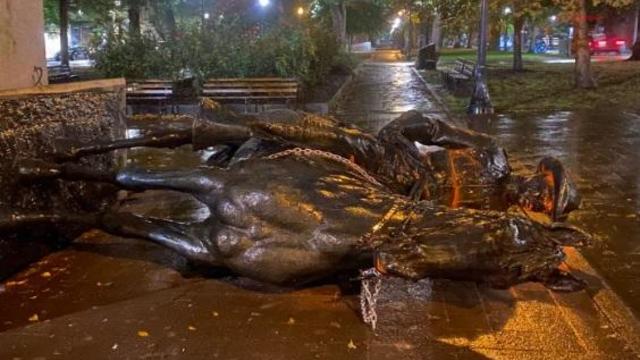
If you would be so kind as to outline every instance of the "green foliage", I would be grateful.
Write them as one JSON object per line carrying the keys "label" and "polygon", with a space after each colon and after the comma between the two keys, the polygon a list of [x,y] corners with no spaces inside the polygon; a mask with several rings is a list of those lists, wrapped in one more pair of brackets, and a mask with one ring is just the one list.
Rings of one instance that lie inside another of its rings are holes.
{"label": "green foliage", "polygon": [[347,5],[347,21],[346,25],[348,34],[366,34],[371,36],[375,36],[384,30],[387,25],[387,19],[389,16],[390,10],[388,0],[371,0],[369,1],[357,1],[352,2]]}
{"label": "green foliage", "polygon": [[161,40],[151,32],[136,37],[124,32],[117,36],[112,34],[108,39],[107,44],[96,51],[96,68],[109,77],[121,76],[129,78],[158,78],[179,79],[184,77],[193,76],[201,80],[217,77],[257,77],[266,76],[297,77],[309,86],[320,83],[335,65],[348,66],[352,65],[341,54],[334,35],[311,23],[275,24],[268,26],[247,22],[238,17],[229,16],[211,23],[204,28],[200,22],[182,22],[178,24],[175,38]]}

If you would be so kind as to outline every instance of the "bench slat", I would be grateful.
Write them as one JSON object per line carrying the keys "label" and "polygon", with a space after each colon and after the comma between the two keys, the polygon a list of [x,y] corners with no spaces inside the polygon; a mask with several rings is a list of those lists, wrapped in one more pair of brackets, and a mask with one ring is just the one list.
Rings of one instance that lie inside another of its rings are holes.
{"label": "bench slat", "polygon": [[221,83],[219,84],[205,83],[202,88],[271,88],[269,87],[278,88],[299,88],[297,83],[256,83],[251,84],[243,83]]}
{"label": "bench slat", "polygon": [[[201,91],[202,95],[219,101],[244,102],[255,100],[260,101],[284,101],[297,100],[299,91],[299,84],[296,79],[286,78],[264,77],[266,78],[240,78],[210,79],[204,83]],[[152,79],[148,80],[132,80],[127,82],[127,99],[136,102],[173,100],[175,95],[173,90],[173,82],[159,79]]]}
{"label": "bench slat", "polygon": [[296,78],[288,78],[268,77],[263,78],[210,78],[205,82],[297,82]]}
{"label": "bench slat", "polygon": [[220,94],[229,93],[233,94],[244,93],[248,94],[257,93],[298,93],[297,89],[275,88],[277,89],[241,89],[237,88],[235,89],[203,89],[203,93],[207,93]]}
{"label": "bench slat", "polygon": [[223,100],[228,99],[242,100],[263,99],[295,99],[298,97],[294,95],[287,95],[285,96],[212,96],[211,98],[215,99],[219,99]]}

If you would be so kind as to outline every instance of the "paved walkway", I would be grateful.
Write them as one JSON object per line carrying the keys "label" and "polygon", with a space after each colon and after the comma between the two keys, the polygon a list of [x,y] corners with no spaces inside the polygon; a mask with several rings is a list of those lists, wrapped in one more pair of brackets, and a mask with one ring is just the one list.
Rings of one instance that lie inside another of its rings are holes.
{"label": "paved walkway", "polygon": [[[157,246],[140,241],[107,236],[99,232],[88,232],[68,249],[50,255],[0,286],[0,359],[419,359],[636,359],[638,352],[638,329],[616,297],[577,253],[570,252],[569,267],[591,282],[589,291],[567,294],[551,293],[538,284],[525,284],[506,290],[496,290],[470,283],[439,281],[414,284],[398,280],[383,283],[378,312],[380,324],[376,333],[360,322],[358,295],[332,283],[299,290],[272,289],[221,273],[203,274],[187,265],[183,259]],[[423,85],[408,66],[396,64],[366,64],[338,104],[338,115],[376,129],[398,113],[411,107],[440,116]],[[187,197],[170,192],[148,192],[127,201],[129,210],[160,216],[177,213],[183,215],[179,221],[198,219],[202,210]],[[185,149],[171,151],[148,150],[132,152],[131,160],[167,168],[198,162],[198,158]]]}
{"label": "paved walkway", "polygon": [[398,51],[388,51],[373,52],[372,59],[359,67],[356,75],[338,98],[333,107],[333,113],[343,119],[354,123],[376,132],[387,123],[406,111],[417,110],[435,117],[446,118],[443,107],[430,96],[421,77],[416,73],[410,63],[399,61],[400,57]]}

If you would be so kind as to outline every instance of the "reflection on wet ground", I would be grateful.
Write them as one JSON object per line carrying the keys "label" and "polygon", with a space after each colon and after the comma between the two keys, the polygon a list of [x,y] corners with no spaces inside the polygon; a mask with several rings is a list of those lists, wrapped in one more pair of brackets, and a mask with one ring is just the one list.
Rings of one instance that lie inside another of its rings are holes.
{"label": "reflection on wet ground", "polygon": [[546,115],[532,115],[502,116],[490,122],[487,130],[498,137],[501,143],[509,152],[515,168],[534,168],[541,156],[555,156],[563,161],[575,177],[583,197],[582,207],[572,215],[571,220],[591,231],[597,235],[594,247],[583,251],[590,261],[634,310],[636,314],[640,314],[640,239],[640,115],[636,112],[594,110],[580,113],[562,112]]}
{"label": "reflection on wet ground", "polygon": [[404,112],[411,110],[415,110],[439,116],[440,110],[425,93],[425,87],[422,80],[408,64],[393,64],[374,62],[364,64],[358,70],[358,74],[351,82],[344,92],[342,97],[335,102],[335,114],[340,118],[355,123],[375,132]]}

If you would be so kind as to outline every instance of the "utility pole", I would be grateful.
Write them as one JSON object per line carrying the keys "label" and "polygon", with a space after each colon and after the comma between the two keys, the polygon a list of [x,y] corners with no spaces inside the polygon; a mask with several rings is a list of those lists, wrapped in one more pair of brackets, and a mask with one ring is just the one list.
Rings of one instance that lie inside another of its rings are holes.
{"label": "utility pole", "polygon": [[477,53],[477,62],[474,74],[474,87],[473,92],[468,109],[468,114],[473,115],[488,114],[492,114],[494,110],[490,100],[488,88],[486,81],[486,57],[488,29],[488,0],[481,0],[480,12],[481,16],[480,23],[478,48]]}

